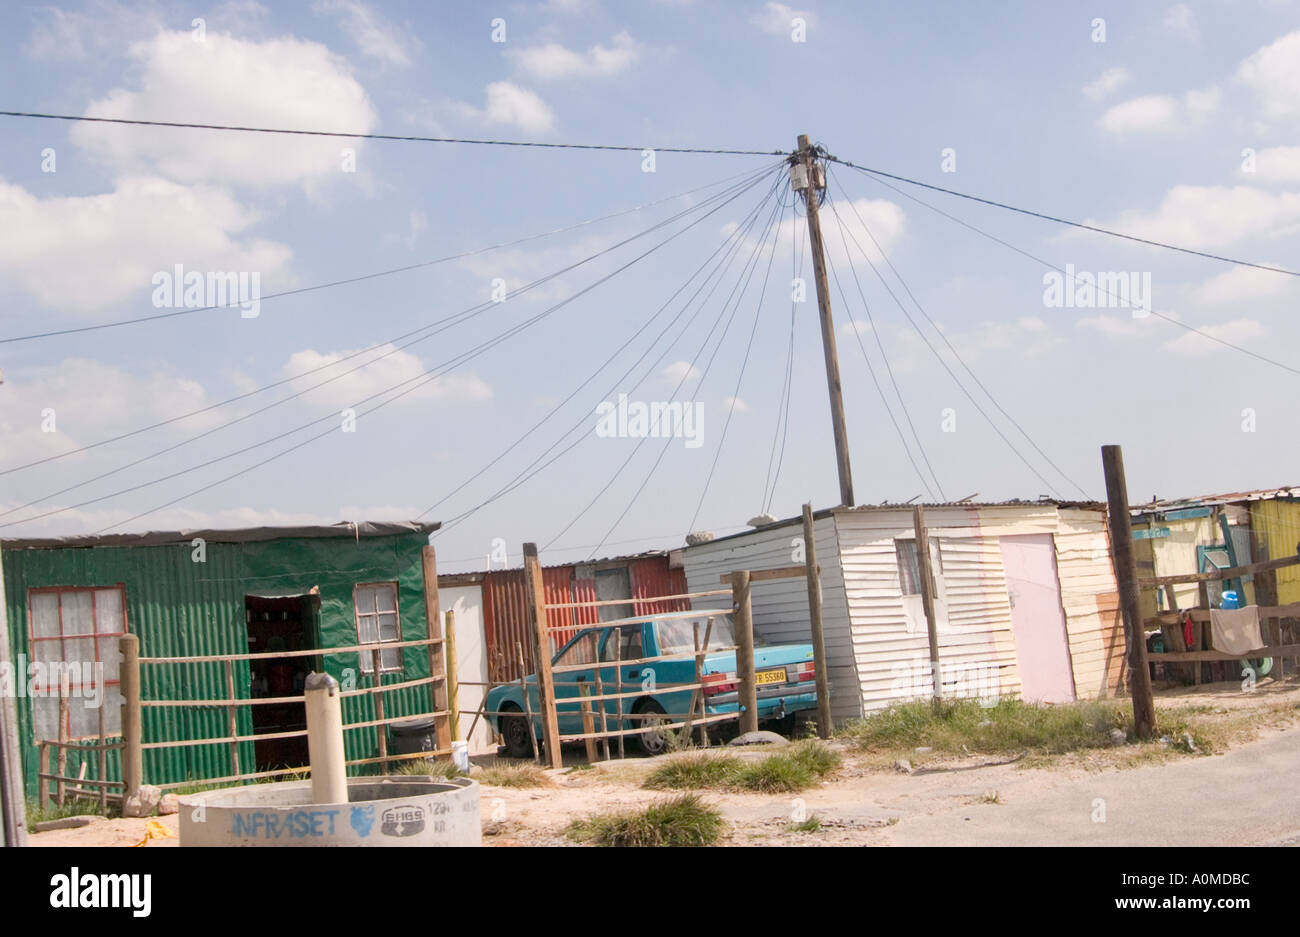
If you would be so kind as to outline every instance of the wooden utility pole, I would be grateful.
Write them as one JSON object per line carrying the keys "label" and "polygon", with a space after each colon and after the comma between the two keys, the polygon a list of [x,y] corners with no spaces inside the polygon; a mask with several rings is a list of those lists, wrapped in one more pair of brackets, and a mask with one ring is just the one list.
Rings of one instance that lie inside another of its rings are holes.
{"label": "wooden utility pole", "polygon": [[803,529],[808,597],[809,602],[811,637],[813,647],[818,710],[818,736],[826,740],[831,737],[832,725],[829,687],[822,616],[822,597],[814,536],[813,510],[810,503],[804,503],[803,508]]}
{"label": "wooden utility pole", "polygon": [[138,792],[143,783],[142,752],[142,714],[139,657],[139,636],[134,634],[124,634],[119,639],[121,661],[119,674],[121,699],[121,730],[123,741],[121,768],[124,785],[123,802]]}
{"label": "wooden utility pole", "polygon": [[[828,387],[842,506],[853,506],[855,502],[851,474],[850,463],[836,344],[831,313],[827,275],[819,217],[819,189],[818,180],[825,178],[806,134],[798,136],[797,162],[792,166],[792,181],[797,191],[803,191],[810,240]],[[803,171],[801,188],[797,170],[801,167]]]}
{"label": "wooden utility pole", "polygon": [[536,543],[525,543],[523,547],[525,583],[530,598],[529,607],[534,626],[534,642],[536,666],[536,676],[546,758],[552,768],[562,768],[562,757],[556,712],[554,684],[551,659],[551,648],[542,572]]}
{"label": "wooden utility pole", "polygon": [[1113,559],[1128,647],[1128,659],[1135,732],[1141,739],[1150,739],[1155,735],[1156,720],[1141,611],[1126,483],[1121,447],[1117,445],[1102,446],[1102,456],[1109,511],[1109,528]]}
{"label": "wooden utility pole", "polygon": [[926,618],[932,680],[932,695],[936,706],[940,700],[942,685],[940,673],[939,647],[937,632],[937,622],[934,605],[934,583],[928,539],[928,533],[925,523],[924,508],[918,504],[913,510],[913,517],[920,589],[924,614]]}
{"label": "wooden utility pole", "polygon": [[758,728],[753,633],[750,571],[742,570],[731,573],[734,608],[733,618],[736,642],[737,680],[737,692],[739,711],[739,733],[755,732]]}
{"label": "wooden utility pole", "polygon": [[[451,733],[451,721],[446,714],[448,709],[448,691],[446,657],[438,593],[436,551],[432,545],[424,545],[421,551],[423,585],[424,585],[427,637],[432,641],[427,648],[432,703],[434,712],[444,714],[435,717],[435,730],[437,749],[443,752],[450,751]],[[375,667],[376,686],[381,684],[380,671]]]}

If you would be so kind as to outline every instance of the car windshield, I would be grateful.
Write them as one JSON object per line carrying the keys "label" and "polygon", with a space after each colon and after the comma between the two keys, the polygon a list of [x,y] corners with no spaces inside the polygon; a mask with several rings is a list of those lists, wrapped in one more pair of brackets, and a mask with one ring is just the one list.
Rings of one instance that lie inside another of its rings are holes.
{"label": "car windshield", "polygon": [[[695,627],[698,623],[700,641],[703,642],[708,628],[709,613],[697,616],[656,620],[655,626],[660,655],[695,653]],[[734,623],[731,613],[713,613],[713,628],[709,634],[707,650],[731,647],[735,645]],[[756,633],[754,640],[757,647],[765,644]]]}

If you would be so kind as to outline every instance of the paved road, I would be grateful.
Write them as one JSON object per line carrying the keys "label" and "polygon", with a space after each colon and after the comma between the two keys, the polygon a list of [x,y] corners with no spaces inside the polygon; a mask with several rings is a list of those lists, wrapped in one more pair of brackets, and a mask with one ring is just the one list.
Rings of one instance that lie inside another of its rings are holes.
{"label": "paved road", "polygon": [[[995,767],[972,771],[901,776],[877,802],[881,808],[900,807],[901,820],[886,832],[887,840],[899,845],[1300,845],[1300,727],[1238,747],[1225,754],[1139,768],[1060,777],[1047,772]],[[991,787],[997,790],[1000,804],[983,803],[978,798]]]}

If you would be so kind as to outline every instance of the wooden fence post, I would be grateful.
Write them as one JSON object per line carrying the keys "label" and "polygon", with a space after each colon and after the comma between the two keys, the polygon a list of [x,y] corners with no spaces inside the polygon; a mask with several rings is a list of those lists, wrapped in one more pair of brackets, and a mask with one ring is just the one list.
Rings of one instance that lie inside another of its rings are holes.
{"label": "wooden fence post", "polygon": [[227,697],[231,702],[227,714],[228,729],[231,740],[229,747],[231,774],[238,776],[241,772],[240,767],[238,733],[238,712],[235,702],[235,686],[232,660],[226,659],[224,665]]}
{"label": "wooden fence post", "polygon": [[823,739],[829,739],[832,732],[832,721],[829,686],[822,615],[822,595],[820,581],[820,571],[816,555],[813,514],[811,503],[804,503],[803,508],[803,526],[807,589],[809,603],[811,636],[813,648],[818,709],[818,736]]}
{"label": "wooden fence post", "polygon": [[372,694],[375,718],[379,722],[375,727],[377,734],[377,744],[381,773],[387,774],[389,763],[388,759],[386,710],[383,691],[381,650],[373,647],[370,652],[372,664],[372,686],[374,690]]}
{"label": "wooden fence post", "polygon": [[547,760],[552,768],[562,767],[551,658],[551,648],[542,572],[536,543],[525,543],[523,547],[525,582],[529,597],[529,606],[533,620],[539,700]]}
{"label": "wooden fence post", "polygon": [[65,778],[67,771],[67,744],[69,739],[70,687],[70,677],[65,671],[59,674],[58,732],[57,775],[58,775],[56,804],[61,807],[64,805],[66,792]]}
{"label": "wooden fence post", "polygon": [[125,634],[118,640],[122,658],[120,670],[121,714],[121,727],[124,745],[121,758],[123,782],[123,802],[137,793],[143,782],[142,747],[142,717],[139,654],[139,636],[132,634]]}
{"label": "wooden fence post", "polygon": [[932,679],[932,694],[936,707],[941,699],[942,688],[936,615],[934,607],[934,585],[929,548],[928,531],[925,524],[924,510],[922,506],[918,505],[913,508],[913,518],[917,559],[923,610],[926,619]]}
{"label": "wooden fence post", "polygon": [[451,741],[461,740],[458,694],[459,690],[454,611],[449,609],[445,613],[444,637],[447,697],[448,717]]}
{"label": "wooden fence post", "polygon": [[438,750],[449,751],[451,738],[450,721],[446,714],[448,710],[447,673],[444,638],[439,602],[437,577],[436,554],[433,546],[427,545],[422,548],[422,569],[426,609],[427,637],[434,642],[428,645],[429,674],[433,681],[430,685],[433,711],[445,715],[435,716],[435,728]]}
{"label": "wooden fence post", "polygon": [[1125,624],[1135,733],[1142,739],[1152,739],[1157,727],[1141,612],[1125,474],[1121,447],[1117,445],[1102,446],[1102,457],[1109,509],[1111,545],[1122,613]]}
{"label": "wooden fence post", "polygon": [[739,715],[739,730],[741,734],[757,731],[758,718],[754,657],[750,570],[740,570],[732,573],[731,581],[733,593],[734,619],[737,647],[736,654],[737,664]]}

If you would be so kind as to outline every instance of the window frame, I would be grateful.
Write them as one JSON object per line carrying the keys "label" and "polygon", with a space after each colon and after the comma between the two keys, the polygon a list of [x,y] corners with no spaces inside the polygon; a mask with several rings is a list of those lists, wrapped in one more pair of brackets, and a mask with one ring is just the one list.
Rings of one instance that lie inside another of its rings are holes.
{"label": "window frame", "polygon": [[[392,580],[382,580],[369,582],[355,583],[353,590],[354,621],[358,646],[367,644],[361,633],[361,621],[363,617],[373,618],[375,631],[380,649],[379,674],[404,673],[404,648],[391,648],[387,650],[397,651],[397,666],[386,666],[384,662],[385,650],[382,645],[402,642],[402,623],[400,609],[400,591],[399,582]],[[393,598],[393,609],[391,613],[377,611],[362,613],[358,605],[357,594],[361,588],[391,587]],[[394,639],[384,639],[378,622],[381,615],[393,614],[395,618],[397,634]],[[359,654],[360,674],[374,676],[373,658],[368,651],[363,651]]]}
{"label": "window frame", "polygon": [[[120,582],[110,585],[28,587],[27,592],[27,648],[32,662],[45,660],[36,653],[37,643],[59,641],[59,663],[67,664],[65,640],[93,641],[95,657],[89,663],[103,664],[105,660],[101,650],[101,640],[118,639],[130,632],[125,583]],[[64,628],[64,605],[63,596],[68,593],[89,593],[91,598],[91,629],[90,633],[70,634]],[[59,635],[43,637],[35,635],[32,596],[54,594],[58,600]],[[121,631],[99,632],[98,627],[96,592],[116,591],[119,596]],[[32,686],[35,691],[32,699],[58,699],[57,688]],[[99,733],[74,736],[71,731],[71,711],[67,728],[68,741],[99,739]],[[110,687],[117,687],[120,696],[121,675],[119,671],[117,680],[104,678],[102,688],[105,701]],[[36,714],[33,708],[31,730],[36,741],[58,741],[57,735],[54,739],[38,738]],[[121,735],[120,712],[115,731],[109,732],[105,713],[105,737],[116,737]],[[120,653],[120,646],[113,646],[111,653]],[[27,677],[25,673],[14,677],[26,681]],[[51,689],[57,690],[53,695],[49,695]],[[79,682],[75,689],[82,689]]]}

